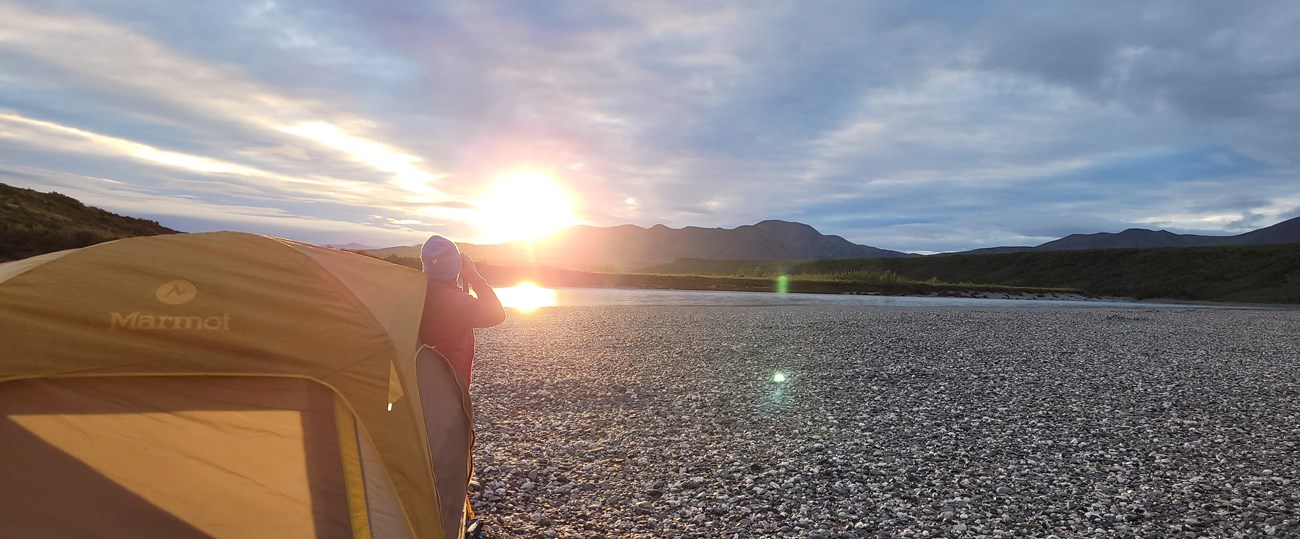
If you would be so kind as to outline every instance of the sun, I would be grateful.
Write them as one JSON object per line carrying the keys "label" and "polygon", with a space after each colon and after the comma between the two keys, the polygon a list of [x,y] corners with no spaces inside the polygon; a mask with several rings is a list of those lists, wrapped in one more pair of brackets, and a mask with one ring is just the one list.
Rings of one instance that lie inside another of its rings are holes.
{"label": "sun", "polygon": [[502,177],[476,201],[478,209],[474,224],[481,230],[484,242],[497,243],[518,240],[535,240],[559,229],[577,224],[569,195],[546,175],[534,173],[516,173]]}

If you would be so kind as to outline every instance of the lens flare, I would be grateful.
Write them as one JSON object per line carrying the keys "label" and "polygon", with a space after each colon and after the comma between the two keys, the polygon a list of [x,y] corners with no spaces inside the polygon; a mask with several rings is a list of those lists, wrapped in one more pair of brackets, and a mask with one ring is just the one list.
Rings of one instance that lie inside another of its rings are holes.
{"label": "lens flare", "polygon": [[775,292],[778,294],[787,294],[789,289],[789,277],[786,275],[781,275],[776,278],[776,283]]}
{"label": "lens flare", "polygon": [[775,383],[784,383],[787,379],[787,375],[784,373],[779,371],[772,374],[772,381]]}

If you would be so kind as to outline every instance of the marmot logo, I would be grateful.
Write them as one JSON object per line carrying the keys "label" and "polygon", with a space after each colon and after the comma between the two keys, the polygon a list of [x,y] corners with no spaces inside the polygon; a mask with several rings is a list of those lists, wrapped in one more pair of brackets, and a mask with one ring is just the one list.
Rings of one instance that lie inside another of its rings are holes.
{"label": "marmot logo", "polygon": [[[109,330],[206,330],[229,331],[232,317],[230,313],[205,316],[177,316],[135,311],[128,313],[110,312]],[[191,281],[178,279],[166,283],[158,287],[155,293],[156,300],[168,305],[180,305],[192,301],[198,294],[197,288]]]}
{"label": "marmot logo", "polygon": [[186,303],[194,299],[198,293],[197,288],[192,282],[182,279],[178,279],[161,285],[156,291],[156,297],[160,302],[170,305],[178,305]]}
{"label": "marmot logo", "polygon": [[113,311],[110,315],[110,330],[217,330],[230,331],[231,314],[208,316],[175,316],[134,312],[125,314]]}

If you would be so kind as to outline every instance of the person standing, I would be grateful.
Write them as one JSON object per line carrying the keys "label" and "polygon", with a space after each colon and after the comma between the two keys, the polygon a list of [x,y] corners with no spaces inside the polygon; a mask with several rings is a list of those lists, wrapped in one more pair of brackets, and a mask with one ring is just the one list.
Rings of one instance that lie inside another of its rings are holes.
{"label": "person standing", "polygon": [[[492,288],[480,274],[471,258],[460,253],[456,243],[435,234],[425,242],[421,251],[422,268],[428,279],[423,317],[420,328],[421,341],[445,356],[468,389],[471,384],[475,344],[474,329],[493,327],[503,322],[506,317],[505,311]],[[464,287],[457,287],[458,276]]]}
{"label": "person standing", "polygon": [[[425,242],[421,250],[422,270],[428,279],[423,313],[420,328],[421,342],[439,352],[450,364],[467,392],[472,381],[475,343],[474,329],[496,326],[506,320],[505,312],[493,289],[479,273],[471,258],[460,253],[455,243],[435,234]],[[481,520],[476,519],[467,494],[465,503],[466,539],[478,539],[484,537]],[[469,447],[473,447],[473,433],[471,429]],[[423,369],[417,364],[417,377]],[[464,288],[457,286],[458,277]],[[472,463],[470,471],[472,483]]]}

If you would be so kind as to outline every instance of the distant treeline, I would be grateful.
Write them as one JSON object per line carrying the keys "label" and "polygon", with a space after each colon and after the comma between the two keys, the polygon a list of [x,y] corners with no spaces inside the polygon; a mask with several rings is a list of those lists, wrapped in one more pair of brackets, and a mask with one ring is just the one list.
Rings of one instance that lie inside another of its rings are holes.
{"label": "distant treeline", "polygon": [[1207,247],[1028,252],[974,255],[943,255],[903,258],[796,262],[692,260],[686,259],[645,270],[664,274],[726,275],[754,277],[847,274],[853,272],[892,273],[905,280],[934,280],[952,283],[983,283],[1022,287],[1054,287],[1076,289],[1094,295],[1150,298],[1271,303],[1300,303],[1300,244],[1244,247]]}
{"label": "distant treeline", "polygon": [[46,193],[0,184],[0,261],[20,258],[62,250],[83,247],[106,241],[129,237],[164,234],[178,232],[153,221],[122,216],[83,204],[75,199],[58,193]]}
{"label": "distant treeline", "polygon": [[[935,295],[958,296],[977,293],[1031,294],[1045,297],[1051,294],[1072,294],[1080,291],[1053,287],[1024,287],[966,282],[944,282],[937,279],[915,280],[903,278],[891,272],[865,271],[788,275],[777,272],[767,272],[762,275],[746,275],[724,274],[716,275],[644,273],[594,272],[542,267],[501,266],[479,263],[478,268],[487,280],[495,285],[510,285],[526,280],[545,287],[604,287],[650,289],[745,291],[898,295]],[[382,259],[392,263],[420,269],[420,262],[418,258],[390,255]]]}

